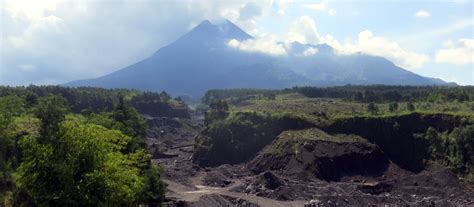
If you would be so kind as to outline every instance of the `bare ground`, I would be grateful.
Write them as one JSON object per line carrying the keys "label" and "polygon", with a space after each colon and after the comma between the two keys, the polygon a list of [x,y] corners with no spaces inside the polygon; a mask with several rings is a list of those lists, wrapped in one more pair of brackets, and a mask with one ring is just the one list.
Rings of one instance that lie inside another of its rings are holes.
{"label": "bare ground", "polygon": [[163,179],[168,185],[166,206],[310,206],[381,206],[385,205],[406,206],[474,206],[473,192],[471,188],[460,181],[454,173],[445,169],[415,173],[404,170],[390,162],[384,173],[375,176],[343,175],[336,181],[327,181],[321,180],[307,173],[288,173],[284,171],[274,170],[256,173],[249,170],[247,164],[233,165],[225,165],[202,168],[192,162],[194,138],[202,127],[199,122],[187,123],[192,126],[179,126],[172,122],[173,127],[169,127],[169,122],[161,120],[164,125],[159,124],[152,127],[147,141],[151,151],[155,156],[154,161],[164,167]]}

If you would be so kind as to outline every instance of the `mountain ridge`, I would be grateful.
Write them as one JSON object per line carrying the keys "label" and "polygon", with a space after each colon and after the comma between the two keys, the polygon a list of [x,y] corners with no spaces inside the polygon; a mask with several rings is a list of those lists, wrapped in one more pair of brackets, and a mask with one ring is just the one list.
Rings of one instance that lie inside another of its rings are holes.
{"label": "mountain ridge", "polygon": [[[401,85],[447,85],[449,84],[439,79],[424,77],[397,66],[385,58],[358,53],[347,55],[337,54],[333,48],[326,44],[304,44],[297,42],[292,42],[288,55],[280,56],[273,56],[257,52],[247,52],[229,46],[228,42],[233,39],[240,41],[254,38],[228,20],[220,24],[212,24],[209,20],[205,20],[170,44],[159,49],[148,58],[104,76],[98,78],[74,81],[64,84],[68,86],[91,86],[109,88],[129,88],[150,91],[168,91],[175,95],[187,95],[196,97],[201,95],[207,90],[215,88],[245,87],[250,88],[279,88],[308,85],[317,86],[327,86],[353,84],[367,85],[372,84]],[[300,55],[309,48],[316,54],[308,56]]]}

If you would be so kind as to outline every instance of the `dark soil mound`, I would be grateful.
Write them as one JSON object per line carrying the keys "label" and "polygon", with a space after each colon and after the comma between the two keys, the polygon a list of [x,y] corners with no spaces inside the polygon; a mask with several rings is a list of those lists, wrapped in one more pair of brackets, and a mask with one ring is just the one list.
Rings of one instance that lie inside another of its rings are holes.
{"label": "dark soil mound", "polygon": [[208,186],[217,187],[225,187],[234,182],[229,179],[229,178],[218,171],[210,171],[212,172],[208,172],[203,179],[203,183]]}
{"label": "dark soil mound", "polygon": [[[381,175],[388,167],[389,161],[382,151],[376,146],[360,139],[350,138],[346,137],[342,138],[343,135],[335,136],[331,136],[317,129],[308,129],[309,130],[283,132],[273,143],[248,164],[249,169],[256,173],[260,173],[267,170],[281,170],[286,174],[293,174],[310,173],[320,179],[331,181],[337,181],[343,176],[357,175],[372,176]],[[288,133],[294,134],[287,138]]]}

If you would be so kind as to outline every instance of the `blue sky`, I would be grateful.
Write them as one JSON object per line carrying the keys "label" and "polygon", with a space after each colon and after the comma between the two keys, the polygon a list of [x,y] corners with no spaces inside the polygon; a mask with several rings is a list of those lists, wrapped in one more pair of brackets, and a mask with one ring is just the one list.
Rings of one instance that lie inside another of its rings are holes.
{"label": "blue sky", "polygon": [[174,40],[205,19],[215,22],[229,19],[259,40],[264,40],[265,46],[269,45],[268,41],[281,42],[297,41],[315,44],[328,43],[342,53],[362,52],[385,57],[396,64],[421,75],[435,77],[465,85],[474,85],[474,35],[473,2],[460,0],[444,1],[302,1],[295,2],[271,0],[253,1],[133,1],[129,0],[61,1],[50,0],[38,1],[7,0],[0,3],[1,31],[0,74],[0,84],[18,85],[33,84],[58,84],[78,79],[93,78],[112,72],[149,56],[158,49]]}

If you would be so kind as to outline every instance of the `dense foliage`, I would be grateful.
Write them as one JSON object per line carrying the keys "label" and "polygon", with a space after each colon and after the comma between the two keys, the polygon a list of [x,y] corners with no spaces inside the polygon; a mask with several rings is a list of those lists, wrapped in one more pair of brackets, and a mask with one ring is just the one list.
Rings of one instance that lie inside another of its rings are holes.
{"label": "dense foliage", "polygon": [[[151,163],[151,157],[145,149],[144,138],[147,124],[130,103],[133,91],[111,90],[86,88],[76,89],[56,87],[39,87],[31,86],[26,88],[20,87],[16,88],[2,87],[0,99],[0,206],[128,206],[140,204],[157,207],[163,201],[165,185],[160,178],[161,168]],[[87,103],[83,100],[96,100]],[[95,109],[89,106],[100,106]]]}
{"label": "dense foliage", "polygon": [[[65,101],[72,113],[90,112],[99,113],[99,112],[112,111],[116,105],[118,105],[121,97],[128,102],[141,113],[145,113],[154,116],[172,116],[179,110],[179,116],[184,117],[190,116],[187,113],[186,106],[179,98],[175,99],[165,92],[158,93],[146,92],[141,92],[136,90],[124,89],[109,89],[86,87],[73,88],[57,86],[38,86],[18,87],[0,86],[0,97],[9,96],[16,96],[24,98],[27,105],[35,105],[40,97],[55,95],[62,97]],[[183,108],[186,110],[181,110]]]}
{"label": "dense foliage", "polygon": [[202,99],[202,103],[206,104],[210,104],[215,102],[219,100],[225,100],[231,103],[238,103],[247,100],[255,98],[260,98],[265,97],[270,99],[275,98],[275,94],[284,92],[279,90],[261,89],[247,89],[244,88],[240,89],[220,89],[208,90],[205,94]]}
{"label": "dense foliage", "polygon": [[229,100],[233,103],[239,102],[257,97],[271,97],[276,94],[289,93],[299,93],[305,96],[315,98],[337,98],[361,102],[388,102],[411,101],[452,101],[456,100],[461,102],[465,101],[474,100],[474,87],[470,86],[459,87],[437,86],[392,86],[382,85],[360,86],[346,85],[348,86],[322,87],[296,87],[280,90],[248,89],[222,89],[210,90],[206,92],[203,98],[203,103],[209,104],[216,100]]}
{"label": "dense foliage", "polygon": [[468,126],[458,127],[451,131],[438,132],[437,130],[431,127],[428,129],[424,135],[424,138],[430,142],[430,151],[431,159],[436,160],[441,160],[458,171],[462,173],[474,172],[474,125],[466,125]]}
{"label": "dense foliage", "polygon": [[441,86],[437,87],[433,86],[396,86],[375,85],[371,86],[343,86],[323,88],[313,87],[296,87],[291,89],[291,90],[302,94],[308,97],[336,98],[346,99],[363,102],[387,102],[410,101],[418,101],[422,100],[429,101],[434,101],[438,100],[447,101],[468,101],[474,99],[474,87],[469,86],[463,87],[453,87]]}
{"label": "dense foliage", "polygon": [[222,120],[226,118],[227,118],[228,114],[229,114],[228,109],[229,111],[228,105],[226,101],[219,100],[215,102],[214,102],[209,105],[209,108],[205,113],[204,125],[208,125],[213,122],[218,120]]}

